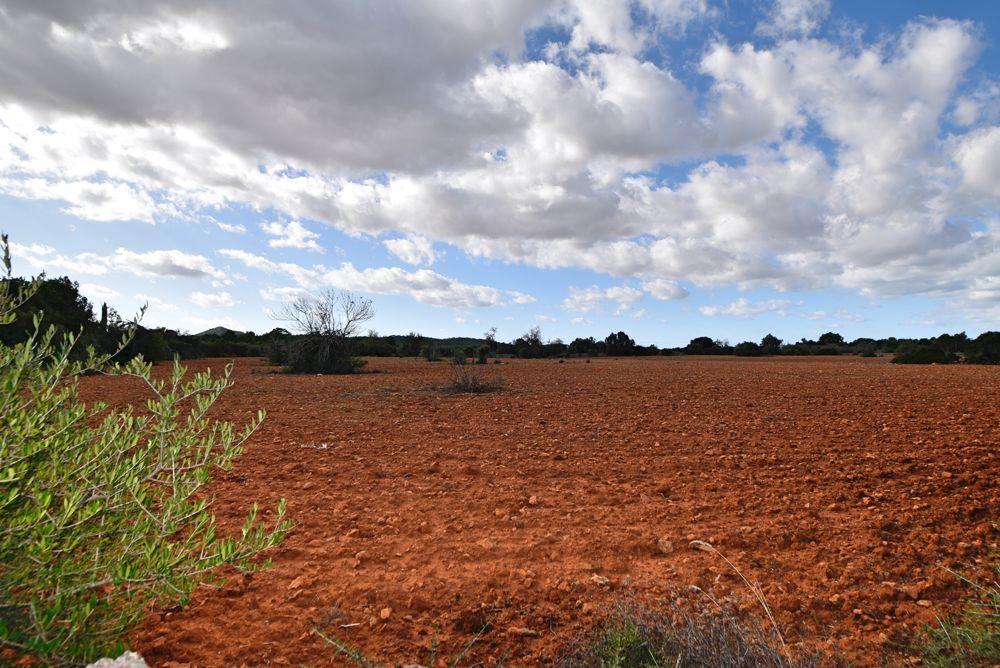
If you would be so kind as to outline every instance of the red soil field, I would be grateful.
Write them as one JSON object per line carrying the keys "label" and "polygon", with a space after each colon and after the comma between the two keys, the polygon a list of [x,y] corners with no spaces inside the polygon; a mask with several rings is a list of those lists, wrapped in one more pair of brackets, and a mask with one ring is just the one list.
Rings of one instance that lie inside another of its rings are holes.
{"label": "red soil field", "polygon": [[[380,662],[424,664],[435,641],[439,658],[454,658],[488,620],[490,628],[468,652],[463,666],[508,655],[506,666],[546,664],[567,641],[581,637],[626,590],[650,605],[668,606],[670,593],[695,584],[713,596],[736,602],[750,617],[761,617],[749,591],[718,556],[691,548],[690,540],[709,541],[763,588],[787,642],[841,655],[861,665],[904,659],[907,645],[921,627],[958,608],[970,591],[942,566],[984,577],[1000,536],[993,523],[1000,515],[1000,367],[902,366],[861,358],[665,358],[512,361],[485,367],[485,374],[505,376],[505,390],[488,395],[447,395],[427,388],[450,381],[449,365],[418,360],[372,359],[365,374],[346,376],[277,376],[260,360],[236,361],[235,384],[220,400],[214,415],[242,424],[260,407],[269,415],[231,471],[217,475],[211,486],[222,534],[236,530],[255,499],[270,512],[284,496],[295,527],[273,556],[273,568],[247,578],[231,572],[221,587],[200,589],[184,611],[155,611],[132,640],[151,666],[344,665],[348,661],[311,631],[316,627]],[[138,387],[124,379],[88,378],[81,383],[84,398],[135,401]],[[205,360],[188,367],[222,369],[225,360]]]}

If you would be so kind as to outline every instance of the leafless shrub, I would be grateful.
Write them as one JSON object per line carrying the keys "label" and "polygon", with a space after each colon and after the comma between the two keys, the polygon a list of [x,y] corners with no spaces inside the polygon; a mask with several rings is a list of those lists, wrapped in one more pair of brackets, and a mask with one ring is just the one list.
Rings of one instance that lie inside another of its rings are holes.
{"label": "leafless shrub", "polygon": [[499,390],[505,385],[505,379],[501,376],[486,378],[481,369],[471,365],[452,363],[453,382],[438,389],[444,392],[449,393],[487,393]]}
{"label": "leafless shrub", "polygon": [[364,360],[352,358],[352,337],[356,335],[363,323],[373,318],[375,314],[371,299],[357,297],[347,290],[326,289],[316,297],[304,296],[285,303],[273,318],[289,323],[301,336],[279,345],[285,346],[280,355],[271,355],[275,359],[282,359],[291,371],[305,373],[350,373],[364,365]]}

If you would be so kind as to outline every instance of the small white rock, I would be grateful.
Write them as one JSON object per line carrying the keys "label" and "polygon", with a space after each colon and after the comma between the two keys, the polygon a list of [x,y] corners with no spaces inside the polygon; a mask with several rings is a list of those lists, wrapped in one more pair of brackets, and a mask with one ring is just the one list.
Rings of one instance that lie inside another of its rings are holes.
{"label": "small white rock", "polygon": [[128,651],[115,659],[107,658],[103,658],[88,665],[87,668],[148,668],[147,664],[141,656],[134,652]]}

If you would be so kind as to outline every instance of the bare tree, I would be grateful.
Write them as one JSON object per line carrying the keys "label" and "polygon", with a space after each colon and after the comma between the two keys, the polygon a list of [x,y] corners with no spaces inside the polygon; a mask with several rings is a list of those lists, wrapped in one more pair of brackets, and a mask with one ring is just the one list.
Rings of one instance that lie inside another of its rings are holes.
{"label": "bare tree", "polygon": [[289,323],[292,328],[302,335],[289,343],[285,350],[284,360],[292,371],[314,373],[349,373],[364,365],[365,361],[351,358],[352,348],[350,339],[360,331],[361,325],[374,317],[375,313],[371,299],[358,297],[349,291],[330,288],[322,291],[318,297],[300,297],[284,304],[274,318]]}
{"label": "bare tree", "polygon": [[357,297],[349,291],[329,288],[322,291],[318,297],[302,296],[284,304],[280,310],[274,317],[278,320],[287,322],[301,334],[345,339],[356,335],[361,325],[374,317],[375,313],[371,299]]}

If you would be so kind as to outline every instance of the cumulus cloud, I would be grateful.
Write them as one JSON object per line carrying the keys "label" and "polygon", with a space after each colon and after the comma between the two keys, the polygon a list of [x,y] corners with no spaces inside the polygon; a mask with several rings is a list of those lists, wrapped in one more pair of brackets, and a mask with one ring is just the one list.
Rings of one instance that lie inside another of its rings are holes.
{"label": "cumulus cloud", "polygon": [[802,314],[802,317],[812,320],[831,320],[857,322],[864,322],[868,319],[863,316],[843,309],[831,313],[824,310],[818,310]]}
{"label": "cumulus cloud", "polygon": [[215,223],[218,227],[224,231],[232,233],[240,234],[244,234],[247,230],[245,226],[241,224],[232,224],[216,221]]}
{"label": "cumulus cloud", "polygon": [[[437,243],[448,243],[470,256],[551,268],[581,268],[629,280],[655,299],[682,299],[688,286],[768,287],[786,290],[843,286],[871,295],[932,293],[982,302],[979,278],[997,275],[1000,231],[981,220],[999,195],[996,85],[962,86],[982,47],[977,27],[968,22],[921,17],[871,43],[817,35],[830,10],[829,0],[777,0],[757,26],[756,42],[729,43],[717,30],[689,64],[650,55],[655,46],[716,17],[715,4],[700,0],[640,0],[636,2],[490,0],[469,5],[430,0],[379,5],[302,3],[290,8],[263,2],[154,5],[116,0],[92,0],[69,3],[7,3],[0,32],[0,194],[61,201],[69,214],[90,220],[162,223],[205,221],[204,214],[233,204],[294,221],[266,224],[271,246],[321,250],[314,232],[298,221],[331,225],[351,235],[379,239],[401,261],[424,268],[437,260]],[[517,294],[461,284],[428,270],[289,267],[258,258],[261,270],[286,273],[301,286],[318,277],[388,290],[392,281],[431,304],[451,298],[470,303],[521,303]],[[225,280],[218,269],[176,258],[65,257],[55,252],[24,254],[31,265],[95,275],[133,265],[141,275],[190,275]],[[525,38],[543,25],[562,35],[529,59]],[[566,306],[587,313],[603,301],[630,304],[583,291]],[[680,177],[663,181],[655,173],[665,165],[679,168]],[[223,230],[240,233],[242,226],[216,223]]]}
{"label": "cumulus cloud", "polygon": [[507,291],[507,293],[511,302],[515,304],[522,305],[538,302],[537,298],[529,294],[517,291],[512,291]]}
{"label": "cumulus cloud", "polygon": [[644,281],[641,285],[642,289],[656,299],[666,301],[684,299],[689,296],[689,292],[683,287],[677,284],[676,282],[663,279],[653,279],[655,280]]}
{"label": "cumulus cloud", "polygon": [[269,301],[291,301],[302,298],[314,298],[315,296],[306,289],[298,287],[270,287],[259,290],[259,293],[262,299]]}
{"label": "cumulus cloud", "polygon": [[99,284],[89,283],[80,283],[79,288],[81,293],[93,301],[98,302],[109,300],[120,295],[118,291]]}
{"label": "cumulus cloud", "polygon": [[136,221],[152,223],[158,207],[149,193],[126,183],[85,180],[48,180],[41,178],[0,178],[0,192],[21,198],[61,200],[67,204],[63,211],[79,218],[96,221]]}
{"label": "cumulus cloud", "polygon": [[992,197],[1000,197],[1000,126],[994,126],[978,130],[964,137],[957,143],[953,156],[961,171],[963,186],[972,192]]}
{"label": "cumulus cloud", "polygon": [[[636,53],[648,46],[658,35],[676,33],[683,30],[689,22],[711,14],[706,0],[640,0],[635,3],[620,3],[601,0],[569,0],[562,11],[557,16],[557,20],[571,28],[571,37],[567,47],[577,52],[584,52],[594,45],[628,53]],[[647,13],[649,21],[641,22],[636,20],[636,11]]]}
{"label": "cumulus cloud", "polygon": [[[288,275],[305,289],[329,286],[355,291],[385,294],[407,294],[420,303],[441,307],[476,307],[502,305],[510,301],[512,296],[494,287],[467,284],[427,269],[408,271],[398,267],[356,268],[353,263],[346,262],[335,268],[318,265],[308,268],[292,263],[279,263],[249,252],[232,249],[224,249],[218,252],[225,257],[236,260],[251,268],[268,273],[275,273]],[[520,293],[512,293],[515,298],[523,300],[527,296]]]}
{"label": "cumulus cloud", "polygon": [[203,308],[212,308],[229,307],[234,305],[235,301],[232,295],[228,292],[210,293],[196,291],[191,293],[190,298],[192,303]]}
{"label": "cumulus cloud", "polygon": [[710,316],[723,315],[743,318],[747,318],[765,312],[774,312],[785,316],[789,307],[801,305],[802,301],[795,301],[779,299],[773,299],[755,302],[751,302],[744,298],[740,298],[730,304],[722,306],[703,306],[698,309],[705,315]]}
{"label": "cumulus cloud", "polygon": [[136,293],[135,297],[137,300],[147,305],[151,310],[155,311],[160,310],[173,312],[179,310],[178,306],[174,304],[166,302],[158,297],[140,293]]}
{"label": "cumulus cloud", "polygon": [[122,248],[116,249],[113,254],[103,255],[87,252],[69,256],[59,253],[52,247],[35,244],[23,245],[14,243],[12,247],[13,252],[32,266],[50,273],[65,272],[72,274],[102,275],[112,271],[122,272],[144,277],[183,278],[210,278],[220,282],[230,282],[226,272],[216,268],[202,255],[188,253],[178,250],[164,250],[137,252]]}
{"label": "cumulus cloud", "polygon": [[567,310],[586,313],[599,312],[605,302],[613,302],[617,304],[614,314],[620,315],[626,312],[634,302],[642,298],[643,292],[627,285],[618,285],[603,289],[593,286],[586,288],[569,287],[569,295],[562,303],[562,307]]}
{"label": "cumulus cloud", "polygon": [[828,15],[830,10],[830,0],[775,0],[770,13],[766,20],[757,25],[757,32],[772,36],[802,36],[807,35],[815,31]]}
{"label": "cumulus cloud", "polygon": [[1000,120],[1000,83],[993,81],[988,81],[969,93],[961,96],[955,102],[952,117],[955,122],[964,126],[972,126],[982,121],[994,123]]}
{"label": "cumulus cloud", "polygon": [[216,268],[204,256],[186,253],[178,250],[164,250],[144,252],[135,252],[119,247],[110,258],[101,259],[115,269],[146,277],[187,278],[211,278],[225,282],[229,280],[226,272]]}
{"label": "cumulus cloud", "polygon": [[276,222],[262,223],[260,227],[266,234],[275,238],[269,240],[268,245],[273,248],[296,248],[321,253],[326,251],[317,242],[318,234],[309,230],[300,221],[293,221],[286,223]]}
{"label": "cumulus cloud", "polygon": [[439,255],[434,249],[431,240],[421,235],[416,235],[410,237],[386,240],[382,242],[391,253],[405,262],[412,265],[432,265]]}

